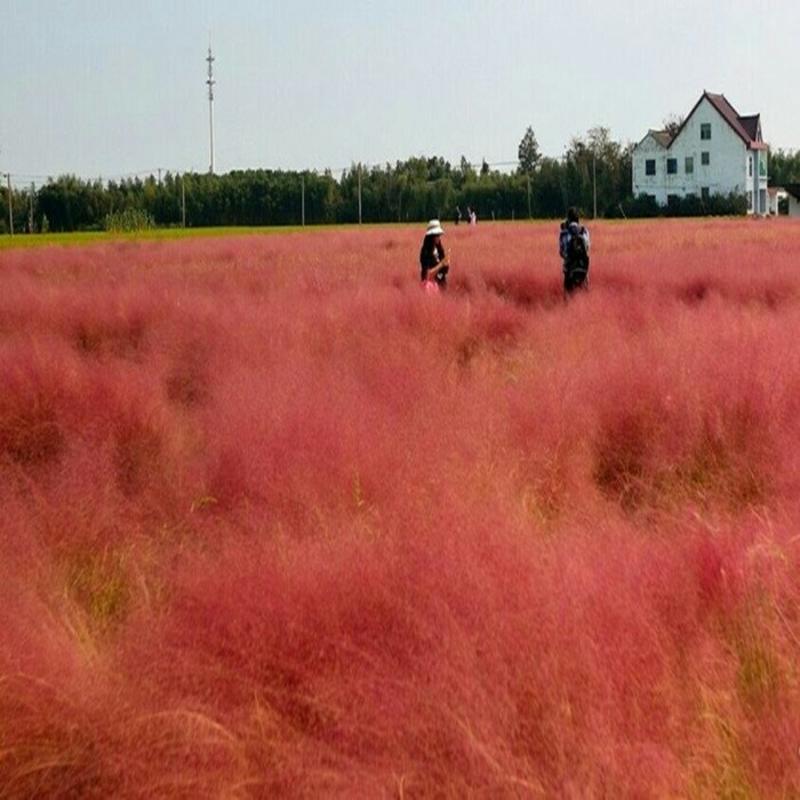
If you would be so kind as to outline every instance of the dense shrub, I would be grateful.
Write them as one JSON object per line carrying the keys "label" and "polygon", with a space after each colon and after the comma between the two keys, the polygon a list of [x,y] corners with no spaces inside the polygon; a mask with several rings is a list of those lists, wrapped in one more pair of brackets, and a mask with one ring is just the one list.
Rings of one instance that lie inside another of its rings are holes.
{"label": "dense shrub", "polygon": [[671,196],[668,205],[660,205],[652,195],[642,194],[635,198],[628,200],[622,204],[625,215],[631,217],[650,218],[660,216],[687,217],[712,216],[734,216],[745,215],[747,211],[747,196],[736,193],[725,194],[713,194],[706,198],[692,194],[684,196]]}
{"label": "dense shrub", "polygon": [[135,232],[147,230],[153,228],[155,225],[153,218],[149,213],[141,209],[130,208],[125,210],[112,212],[106,215],[104,219],[103,226],[104,230],[112,232]]}

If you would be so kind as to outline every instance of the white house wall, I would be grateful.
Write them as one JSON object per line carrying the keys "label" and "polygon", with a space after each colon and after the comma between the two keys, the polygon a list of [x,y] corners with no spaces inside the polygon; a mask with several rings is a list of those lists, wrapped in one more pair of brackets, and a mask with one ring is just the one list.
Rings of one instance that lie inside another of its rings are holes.
{"label": "white house wall", "polygon": [[790,217],[800,217],[800,200],[791,195],[789,196],[788,213]]}
{"label": "white house wall", "polygon": [[[748,177],[748,159],[752,152],[705,96],[668,149],[661,147],[650,134],[636,147],[633,159],[633,187],[635,195],[644,194],[654,195],[659,203],[666,204],[669,195],[685,196],[690,194],[701,195],[703,187],[711,194],[748,193],[753,187],[753,179]],[[645,160],[656,158],[656,176],[645,176]],[[701,126],[704,122],[711,124],[711,140],[701,140]],[[677,158],[677,173],[667,175],[667,158]],[[688,156],[694,159],[694,172],[687,175],[684,162]],[[704,167],[701,162],[702,151],[710,152],[710,164]]]}
{"label": "white house wall", "polygon": [[[664,178],[666,171],[666,156],[667,150],[649,133],[641,143],[636,147],[633,157],[633,196],[644,194],[655,196],[659,203],[666,204],[666,193],[664,183]],[[656,173],[653,177],[646,175],[646,160],[656,159]]]}
{"label": "white house wall", "polygon": [[[669,149],[669,156],[678,159],[678,171],[676,175],[665,176],[668,194],[700,194],[703,187],[708,187],[710,194],[728,194],[732,192],[746,193],[748,151],[745,144],[707,98],[704,98]],[[685,175],[685,159],[688,155],[694,158],[694,175]],[[711,140],[701,140],[701,125],[705,123],[711,124]],[[710,152],[710,164],[706,166],[701,165],[701,154],[705,151]]]}

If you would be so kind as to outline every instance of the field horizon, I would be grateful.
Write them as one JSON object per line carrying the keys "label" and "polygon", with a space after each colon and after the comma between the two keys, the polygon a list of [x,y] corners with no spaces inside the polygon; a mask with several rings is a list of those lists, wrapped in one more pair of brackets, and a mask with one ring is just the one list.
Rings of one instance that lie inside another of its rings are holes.
{"label": "field horizon", "polygon": [[800,795],[800,357],[800,220],[707,219],[588,223],[592,234],[592,291],[563,302],[555,222],[444,225],[452,266],[448,293],[431,297],[419,288],[417,255],[424,226],[386,226],[163,240],[0,248],[0,797],[598,797],[791,797]]}
{"label": "field horizon", "polygon": [[[129,232],[119,231],[80,231],[64,232],[0,234],[0,250],[69,246],[83,246],[124,242],[170,241],[197,238],[230,238],[255,235],[298,234],[344,231],[365,231],[381,229],[414,231],[415,235],[424,227],[424,222],[398,222],[327,224],[253,226],[249,225],[198,227],[157,227],[147,230]],[[480,227],[503,227],[552,226],[559,223],[557,219],[535,218],[516,220],[481,220]],[[677,220],[656,220],[641,218],[630,219],[586,220],[587,225],[608,226],[669,223]],[[743,224],[773,223],[782,224],[780,219],[747,219],[740,217],[717,217],[719,221],[736,220]],[[459,230],[451,221],[441,220],[448,230]],[[461,226],[462,230],[468,226],[465,221]]]}

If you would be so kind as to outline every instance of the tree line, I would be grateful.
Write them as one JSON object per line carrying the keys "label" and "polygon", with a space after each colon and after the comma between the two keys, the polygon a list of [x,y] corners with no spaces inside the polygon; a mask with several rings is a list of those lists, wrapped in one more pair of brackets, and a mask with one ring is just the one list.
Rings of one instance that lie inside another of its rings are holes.
{"label": "tree line", "polygon": [[780,149],[769,152],[768,168],[769,172],[769,183],[773,186],[782,186],[793,183],[800,183],[800,150],[794,151],[789,151]]}
{"label": "tree line", "polygon": [[[633,146],[613,140],[607,128],[597,127],[571,141],[562,159],[541,156],[532,127],[527,130],[519,146],[517,167],[512,173],[495,169],[485,162],[477,168],[464,157],[455,165],[440,157],[417,157],[378,166],[355,164],[336,177],[330,171],[240,170],[221,175],[167,172],[160,181],[154,176],[116,181],[86,180],[68,174],[49,180],[36,191],[16,188],[12,191],[14,231],[58,231],[99,230],[127,219],[138,219],[157,226],[249,226],[350,223],[412,222],[433,218],[454,219],[457,209],[475,208],[480,219],[561,218],[569,206],[577,206],[586,217],[650,216],[660,214],[744,213],[740,198],[714,198],[714,203],[693,202],[662,210],[646,199],[632,197],[631,174]],[[800,152],[773,152],[770,166],[773,182],[800,181]],[[8,232],[7,191],[0,195],[0,232]]]}

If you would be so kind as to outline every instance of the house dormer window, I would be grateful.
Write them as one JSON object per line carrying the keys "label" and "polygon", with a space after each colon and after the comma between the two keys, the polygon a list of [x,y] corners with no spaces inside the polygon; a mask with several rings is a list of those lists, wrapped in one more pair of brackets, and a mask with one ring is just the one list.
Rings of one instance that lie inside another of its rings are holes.
{"label": "house dormer window", "polygon": [[701,140],[711,140],[711,123],[701,123]]}

